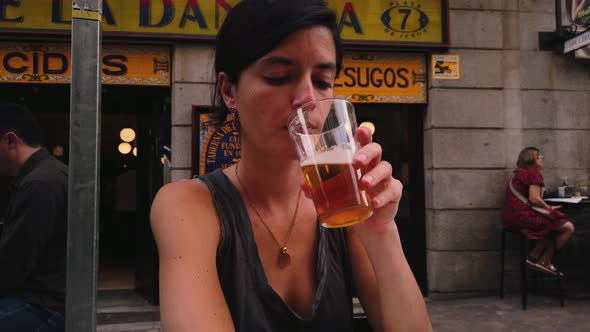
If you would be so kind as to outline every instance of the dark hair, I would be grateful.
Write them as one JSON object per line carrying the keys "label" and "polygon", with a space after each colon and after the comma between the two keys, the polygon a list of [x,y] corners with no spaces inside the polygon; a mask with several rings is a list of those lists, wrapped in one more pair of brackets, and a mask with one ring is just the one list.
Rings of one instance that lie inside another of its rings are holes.
{"label": "dark hair", "polygon": [[22,105],[13,103],[0,103],[0,137],[12,131],[26,144],[32,147],[39,147],[43,142],[43,135],[39,123],[31,111],[26,107]]}
{"label": "dark hair", "polygon": [[538,148],[534,147],[525,147],[519,154],[517,162],[517,167],[521,169],[524,168],[536,168],[536,162],[540,154],[540,150]]}
{"label": "dark hair", "polygon": [[213,94],[213,103],[216,109],[211,121],[218,124],[224,120],[229,111],[226,106],[219,90],[217,76],[221,71],[226,73],[230,82],[237,84],[242,71],[275,48],[292,33],[304,28],[312,26],[326,26],[331,32],[335,41],[337,73],[341,67],[343,51],[334,12],[327,7],[324,0],[243,0],[230,10],[217,35],[216,43],[215,64],[216,83]]}

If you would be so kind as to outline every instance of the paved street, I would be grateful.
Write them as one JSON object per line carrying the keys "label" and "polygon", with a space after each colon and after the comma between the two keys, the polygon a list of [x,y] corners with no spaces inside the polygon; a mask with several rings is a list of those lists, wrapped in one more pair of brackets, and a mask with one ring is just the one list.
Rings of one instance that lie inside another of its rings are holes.
{"label": "paved street", "polygon": [[560,308],[558,299],[543,297],[529,296],[529,303],[526,311],[521,310],[520,296],[512,296],[502,300],[497,297],[490,297],[458,300],[438,301],[433,301],[428,304],[429,311],[435,332],[442,332],[451,331],[455,332],[468,331],[478,332],[511,331],[517,332],[524,331],[548,331],[557,332],[561,331],[574,332],[590,331],[590,300],[576,300],[566,299],[564,308]]}
{"label": "paved street", "polygon": [[[451,331],[456,332],[468,331],[473,332],[493,332],[497,331],[526,332],[532,331],[539,332],[545,331],[558,332],[562,331],[573,332],[585,332],[590,331],[590,300],[567,300],[564,308],[560,308],[558,299],[543,297],[530,296],[528,310],[522,311],[520,305],[520,297],[512,296],[502,300],[496,297],[487,297],[456,300],[440,300],[428,302],[428,309],[433,323],[434,331],[441,332]],[[141,323],[133,323],[102,325],[97,328],[97,332],[119,332],[136,331],[157,332],[161,331],[159,322],[143,322]]]}

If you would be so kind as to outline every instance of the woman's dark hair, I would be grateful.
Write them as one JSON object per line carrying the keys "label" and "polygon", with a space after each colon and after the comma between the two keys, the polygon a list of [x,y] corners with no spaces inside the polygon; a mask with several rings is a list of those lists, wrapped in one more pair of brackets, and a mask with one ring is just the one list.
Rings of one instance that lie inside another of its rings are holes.
{"label": "woman's dark hair", "polygon": [[26,107],[22,105],[14,103],[0,103],[0,138],[9,132],[13,132],[29,146],[36,147],[42,145],[44,138],[41,128],[37,120],[31,111]]}
{"label": "woman's dark hair", "polygon": [[226,106],[219,90],[217,77],[220,72],[225,72],[230,82],[236,84],[239,80],[242,71],[275,48],[293,32],[312,26],[326,26],[331,32],[335,41],[337,73],[341,67],[343,51],[334,12],[327,7],[324,0],[243,0],[230,10],[217,35],[216,44],[215,65],[216,82],[213,94],[213,103],[215,107],[215,112],[211,119],[216,125],[224,120],[229,111]]}
{"label": "woman's dark hair", "polygon": [[536,162],[539,157],[540,153],[539,149],[535,147],[525,147],[519,154],[517,162],[517,166],[519,169],[528,168],[536,168]]}

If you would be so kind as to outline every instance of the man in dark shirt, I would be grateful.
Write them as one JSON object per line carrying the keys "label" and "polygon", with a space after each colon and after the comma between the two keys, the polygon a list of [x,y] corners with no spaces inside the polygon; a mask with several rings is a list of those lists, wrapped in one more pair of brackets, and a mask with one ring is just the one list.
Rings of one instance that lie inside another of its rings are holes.
{"label": "man in dark shirt", "polygon": [[41,132],[39,124],[27,108],[14,104],[0,104],[0,176],[14,176],[9,188],[9,200],[5,213],[3,230],[0,236],[0,331],[63,331],[65,302],[68,180],[67,167],[51,155],[45,148],[41,147]]}

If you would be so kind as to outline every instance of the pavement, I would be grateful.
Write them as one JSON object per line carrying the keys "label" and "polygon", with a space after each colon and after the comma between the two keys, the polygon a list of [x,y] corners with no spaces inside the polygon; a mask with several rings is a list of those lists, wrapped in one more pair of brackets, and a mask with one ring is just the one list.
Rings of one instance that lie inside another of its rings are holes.
{"label": "pavement", "polygon": [[[427,300],[427,305],[434,331],[441,332],[451,331],[456,332],[466,331],[471,332],[493,332],[497,331],[524,332],[532,331],[537,332],[547,331],[556,332],[590,332],[590,299],[566,299],[565,307],[561,308],[558,299],[542,296],[529,296],[527,311],[521,310],[520,296],[512,296],[501,299],[497,297],[483,297],[447,300]],[[135,332],[139,331],[152,332],[161,332],[161,325],[156,321],[148,322],[111,324],[100,325],[96,328],[98,332]]]}
{"label": "pavement", "polygon": [[478,332],[482,331],[488,332],[503,331],[525,332],[533,331],[537,332],[546,331],[558,332],[562,331],[571,332],[590,332],[590,299],[566,299],[564,308],[560,307],[559,299],[540,296],[529,296],[527,310],[521,310],[521,297],[513,296],[502,299],[495,297],[486,297],[456,300],[443,300],[431,301],[427,304],[434,331],[441,332],[451,331],[455,332],[468,331]]}

